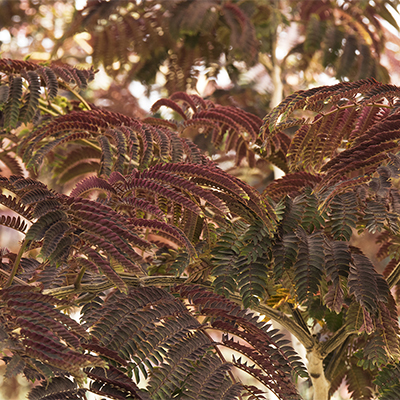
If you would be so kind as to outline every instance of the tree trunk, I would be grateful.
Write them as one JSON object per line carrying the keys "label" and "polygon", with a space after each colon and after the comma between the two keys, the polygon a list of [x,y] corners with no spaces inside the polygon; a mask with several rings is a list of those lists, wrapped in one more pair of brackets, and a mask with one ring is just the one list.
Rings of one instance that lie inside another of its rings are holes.
{"label": "tree trunk", "polygon": [[313,349],[307,352],[308,367],[308,371],[310,376],[313,387],[313,400],[329,400],[329,396],[330,382],[326,379],[323,366],[323,360],[317,349],[313,348]]}

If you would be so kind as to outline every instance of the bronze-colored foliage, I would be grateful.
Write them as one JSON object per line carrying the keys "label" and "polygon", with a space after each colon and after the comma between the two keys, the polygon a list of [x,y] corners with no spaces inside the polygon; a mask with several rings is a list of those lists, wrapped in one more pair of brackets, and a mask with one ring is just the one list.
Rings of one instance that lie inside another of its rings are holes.
{"label": "bronze-colored foliage", "polygon": [[[167,121],[154,117],[140,120],[93,106],[79,97],[82,109],[70,101],[58,114],[49,108],[60,99],[56,93],[49,106],[38,109],[49,116],[34,118],[30,98],[16,107],[16,100],[24,98],[16,88],[29,64],[14,62],[12,71],[5,70],[14,94],[4,108],[20,112],[25,116],[14,127],[6,118],[9,160],[21,157],[19,173],[0,177],[1,226],[24,235],[18,250],[1,249],[0,340],[7,352],[7,377],[23,374],[41,382],[29,395],[33,399],[62,393],[80,398],[88,391],[113,398],[156,399],[181,397],[260,398],[263,385],[283,400],[300,398],[294,379],[307,378],[318,388],[318,379],[327,379],[325,398],[344,378],[355,397],[371,397],[374,385],[384,398],[395,393],[398,383],[395,372],[400,357],[397,300],[391,290],[399,281],[400,204],[399,113],[399,88],[369,79],[297,92],[287,98],[262,120],[249,113],[180,92],[154,103],[153,112],[166,105],[176,113],[177,121]],[[209,134],[222,153],[233,150],[239,159],[279,160],[288,174],[271,184],[262,193],[222,169],[184,135],[188,129]],[[382,275],[366,249],[355,242],[362,233],[379,234],[380,258],[393,257]],[[309,374],[283,334],[264,321],[273,318],[297,337],[307,350]],[[26,85],[47,84],[31,65]],[[261,386],[241,384],[237,369],[251,375]],[[242,355],[228,360],[221,355],[221,345]],[[80,323],[62,311],[80,306]],[[74,94],[64,68],[58,82]],[[93,380],[88,388],[80,387],[86,376]],[[244,24],[234,6],[231,17]],[[388,375],[394,377],[385,392],[383,386]],[[136,386],[142,378],[148,379],[143,390]],[[36,104],[49,95],[40,91]]]}
{"label": "bronze-colored foliage", "polygon": [[[326,369],[327,376],[342,377],[347,376],[347,381],[356,398],[363,396],[371,397],[372,393],[361,388],[371,385],[376,368],[398,359],[398,323],[389,317],[394,311],[394,301],[388,289],[398,282],[399,255],[395,245],[398,241],[398,178],[399,174],[398,147],[399,124],[397,103],[400,96],[398,87],[382,84],[372,80],[352,82],[298,92],[290,96],[266,116],[261,133],[263,147],[268,155],[274,137],[289,128],[294,132],[286,156],[288,174],[267,187],[262,196],[277,202],[277,212],[280,223],[279,234],[274,246],[274,275],[286,289],[292,290],[299,302],[309,302],[308,311],[312,313],[315,296],[323,296],[324,311],[318,311],[325,319],[325,327],[329,329],[332,311],[345,319],[348,332],[365,332],[359,340],[365,340],[365,350],[354,353],[361,369],[355,368],[345,371],[333,355]],[[355,236],[365,231],[373,233],[382,232],[380,242],[382,246],[380,257],[394,257],[385,274],[391,278],[386,281],[375,269],[373,264],[360,249],[351,245]],[[346,309],[346,298],[350,294],[356,302]],[[395,385],[386,393],[395,393]],[[327,270],[321,271],[323,265]]]}
{"label": "bronze-colored foliage", "polygon": [[[52,63],[50,66],[43,66],[33,62],[7,59],[0,59],[0,73],[9,79],[2,81],[0,95],[0,104],[3,108],[4,120],[4,128],[11,128],[15,127],[18,121],[25,122],[29,122],[38,110],[40,95],[40,88],[45,87],[47,91],[48,99],[51,100],[57,95],[59,86],[71,85],[80,88],[85,88],[90,81],[94,78],[94,70],[81,70],[65,64]],[[27,91],[22,90],[24,81],[29,84]]]}
{"label": "bronze-colored foliage", "polygon": [[[1,172],[5,175],[13,174],[18,175],[23,175],[23,167],[20,159],[14,156],[18,153],[19,140],[11,130],[22,124],[37,122],[40,117],[40,109],[46,109],[51,113],[60,109],[60,105],[54,102],[59,90],[73,87],[78,90],[86,87],[88,82],[94,78],[94,69],[83,70],[59,63],[53,63],[48,66],[29,61],[23,61],[7,59],[0,59],[0,75],[1,79],[0,90],[0,114],[3,120],[0,144],[0,161],[6,168]],[[40,95],[43,88],[45,95]]]}

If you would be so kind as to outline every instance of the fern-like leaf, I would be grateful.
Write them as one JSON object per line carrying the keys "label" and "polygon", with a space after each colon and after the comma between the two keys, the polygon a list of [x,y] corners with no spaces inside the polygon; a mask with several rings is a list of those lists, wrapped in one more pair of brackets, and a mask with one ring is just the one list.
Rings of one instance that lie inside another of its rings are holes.
{"label": "fern-like leaf", "polygon": [[11,228],[20,232],[25,233],[27,228],[27,224],[18,216],[17,218],[8,216],[1,215],[0,218],[0,225],[2,225]]}
{"label": "fern-like leaf", "polygon": [[320,279],[322,278],[323,267],[325,263],[324,256],[321,252],[321,248],[323,247],[323,236],[319,233],[308,236],[303,230],[299,229],[296,233],[299,240],[298,247],[298,257],[294,266],[296,286],[296,291],[299,301],[310,301],[317,292]]}
{"label": "fern-like leaf", "polygon": [[356,299],[360,304],[363,307],[369,312],[375,312],[378,306],[377,302],[379,297],[378,286],[378,275],[369,259],[363,255],[359,254],[353,254],[352,257],[353,261],[350,268],[349,279],[349,293],[354,294]]}
{"label": "fern-like leaf", "polygon": [[379,400],[395,400],[398,392],[400,388],[400,366],[398,362],[394,364],[384,367],[379,373],[377,377],[374,382],[375,385],[377,385],[379,393]]}
{"label": "fern-like leaf", "polygon": [[372,395],[370,387],[371,387],[371,374],[366,370],[364,370],[360,367],[355,366],[357,365],[352,365],[350,369],[348,370],[346,379],[349,389],[349,390],[354,398],[363,399],[371,399]]}
{"label": "fern-like leaf", "polygon": [[351,228],[356,226],[357,216],[357,199],[354,192],[348,192],[334,197],[334,198],[330,203],[330,217],[327,226],[330,230],[335,240],[350,240],[352,233]]}
{"label": "fern-like leaf", "polygon": [[77,387],[76,383],[71,380],[67,378],[61,377],[54,377],[50,383],[45,383],[33,389],[30,393],[28,397],[29,400],[54,400],[62,398],[67,398],[73,400],[82,400],[86,399],[86,395],[87,389]]}
{"label": "fern-like leaf", "polygon": [[17,124],[20,113],[20,108],[19,108],[23,92],[23,82],[21,76],[14,76],[11,81],[9,98],[5,106],[4,111],[4,126],[7,128],[14,128]]}
{"label": "fern-like leaf", "polygon": [[126,396],[130,396],[136,400],[150,400],[150,397],[146,393],[142,391],[124,374],[114,367],[110,365],[106,373],[102,368],[95,368],[85,371],[86,373],[93,381],[90,386],[90,391],[99,395],[107,395],[113,398],[126,398]]}
{"label": "fern-like leaf", "polygon": [[341,311],[344,299],[344,293],[341,284],[340,276],[346,277],[348,276],[351,262],[351,256],[347,242],[329,241],[325,238],[324,249],[326,262],[325,267],[327,276],[332,280],[332,284],[329,288],[328,293],[326,294],[324,299],[327,306],[332,310],[338,313]]}
{"label": "fern-like leaf", "polygon": [[27,77],[29,84],[29,89],[28,87],[29,92],[26,100],[24,105],[20,111],[20,120],[26,123],[30,121],[34,115],[38,107],[39,100],[40,96],[40,79],[36,72],[32,71],[27,71]]}

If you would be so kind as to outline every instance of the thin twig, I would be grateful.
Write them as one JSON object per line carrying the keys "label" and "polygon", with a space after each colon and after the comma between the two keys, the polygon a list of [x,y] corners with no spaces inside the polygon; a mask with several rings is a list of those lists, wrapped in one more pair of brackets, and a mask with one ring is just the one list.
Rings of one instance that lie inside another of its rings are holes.
{"label": "thin twig", "polygon": [[72,88],[65,82],[63,82],[63,86],[64,84],[66,88],[80,100],[87,110],[91,110],[91,108],[84,98],[76,91]]}
{"label": "thin twig", "polygon": [[10,287],[12,283],[15,276],[18,270],[23,253],[24,254],[28,241],[25,239],[22,244],[20,248],[16,258],[14,262],[13,268],[5,285],[5,288]]}
{"label": "thin twig", "polygon": [[[124,282],[129,286],[133,287],[156,286],[171,286],[185,283],[187,278],[180,278],[169,276],[148,276],[139,278],[139,277],[128,274],[119,273],[119,275]],[[73,293],[96,293],[113,288],[115,285],[109,281],[104,281],[96,284],[81,284],[78,290],[74,285],[71,285],[44,290],[43,293],[49,295],[60,297],[66,296]]]}
{"label": "thin twig", "polygon": [[321,349],[320,350],[321,356],[324,358],[330,353],[340,346],[348,337],[354,333],[356,332],[347,329],[349,328],[345,325],[339,329],[325,342],[321,345]]}
{"label": "thin twig", "polygon": [[86,268],[84,267],[82,267],[77,276],[74,283],[74,287],[77,289],[79,289],[81,286],[81,282],[83,277],[86,270]]}
{"label": "thin twig", "polygon": [[[329,116],[330,115],[339,111],[351,108],[355,108],[360,106],[362,105],[358,103],[356,103],[352,104],[343,106],[339,106],[332,110],[326,113],[321,113],[321,117]],[[392,106],[384,104],[374,103],[370,103],[372,104],[361,104],[363,105],[369,107],[389,108],[392,108]]]}

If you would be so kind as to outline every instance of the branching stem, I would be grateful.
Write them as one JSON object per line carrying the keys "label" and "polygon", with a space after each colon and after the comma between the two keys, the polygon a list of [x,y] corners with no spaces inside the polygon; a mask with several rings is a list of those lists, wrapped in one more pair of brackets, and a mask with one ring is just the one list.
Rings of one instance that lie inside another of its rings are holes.
{"label": "branching stem", "polygon": [[91,110],[91,108],[84,98],[76,91],[72,88],[65,82],[63,82],[63,83],[70,92],[76,97],[80,100],[87,110]]}
{"label": "branching stem", "polygon": [[77,289],[79,289],[81,286],[81,282],[83,277],[86,270],[86,268],[84,267],[82,267],[77,276],[74,283],[74,287]]}
{"label": "branching stem", "polygon": [[[287,315],[281,311],[275,309],[271,307],[264,305],[259,305],[251,307],[253,310],[258,312],[279,323],[280,324],[297,338],[302,345],[308,350],[314,347],[315,343],[313,338],[309,331],[306,330]],[[237,302],[242,300],[240,296],[231,296],[231,298]]]}
{"label": "branching stem", "polygon": [[322,357],[324,358],[330,353],[339,347],[350,335],[354,333],[353,331],[348,330],[347,326],[345,325],[338,330],[325,342],[323,344],[320,351]]}

